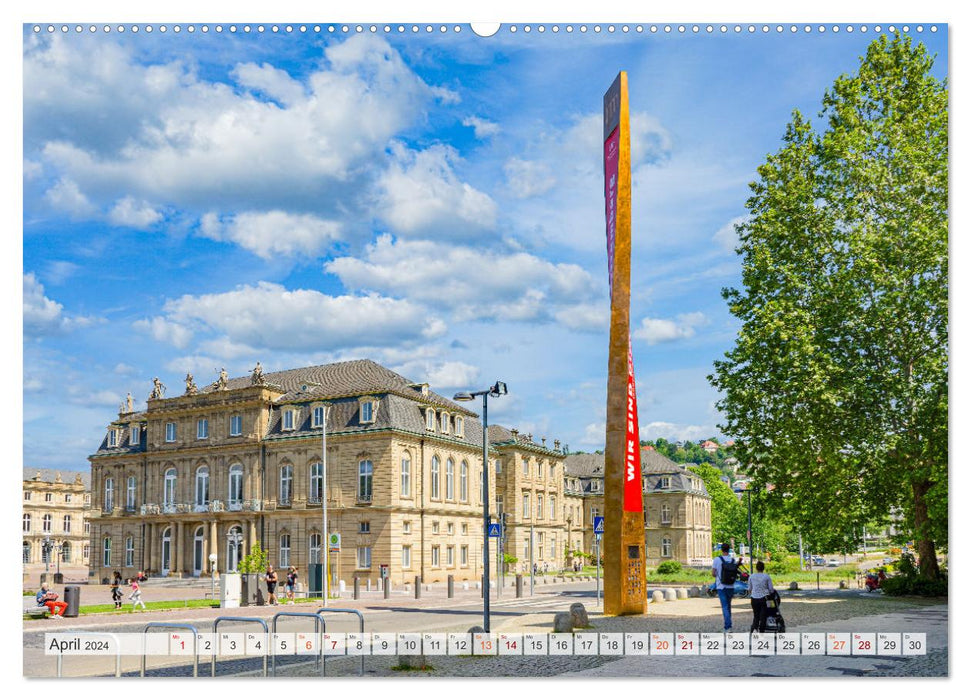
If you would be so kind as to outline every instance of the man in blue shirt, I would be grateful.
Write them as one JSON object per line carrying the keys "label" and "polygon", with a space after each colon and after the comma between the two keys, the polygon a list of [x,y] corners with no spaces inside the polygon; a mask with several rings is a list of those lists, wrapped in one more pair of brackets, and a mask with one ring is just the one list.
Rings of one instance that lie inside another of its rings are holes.
{"label": "man in blue shirt", "polygon": [[721,605],[724,622],[724,631],[729,632],[732,628],[731,605],[734,593],[734,576],[729,577],[733,580],[729,583],[723,583],[723,569],[736,572],[738,564],[730,553],[731,549],[729,543],[722,543],[722,555],[713,559],[712,573],[716,581],[715,585]]}

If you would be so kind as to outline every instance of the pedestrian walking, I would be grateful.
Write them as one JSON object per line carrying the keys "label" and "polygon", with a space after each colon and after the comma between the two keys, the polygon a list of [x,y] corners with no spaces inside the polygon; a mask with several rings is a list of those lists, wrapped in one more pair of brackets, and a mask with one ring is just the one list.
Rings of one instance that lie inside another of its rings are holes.
{"label": "pedestrian walking", "polygon": [[286,578],[285,590],[286,592],[287,604],[291,605],[295,604],[294,598],[296,582],[298,577],[296,567],[290,565]]}
{"label": "pedestrian walking", "polygon": [[760,633],[765,633],[768,610],[767,602],[775,591],[770,575],[764,573],[765,565],[759,560],[756,564],[756,572],[749,577],[749,585],[751,604],[753,611],[753,620],[750,632],[758,631]]}
{"label": "pedestrian walking", "polygon": [[128,579],[128,583],[130,586],[131,590],[128,597],[130,601],[132,601],[132,611],[133,613],[140,604],[143,611],[147,611],[147,607],[141,598],[141,593],[139,584],[136,579]]}
{"label": "pedestrian walking", "polygon": [[734,585],[738,575],[739,562],[732,556],[729,543],[723,543],[722,548],[722,554],[713,560],[712,571],[718,596],[720,601],[723,615],[724,631],[732,631],[732,620],[731,605],[734,594]]}
{"label": "pedestrian walking", "polygon": [[265,580],[267,586],[268,596],[268,605],[277,605],[278,603],[275,591],[278,580],[277,575],[272,565],[268,565]]}
{"label": "pedestrian walking", "polygon": [[110,586],[111,596],[116,610],[121,609],[123,605],[123,594],[121,589],[122,585],[122,578],[119,571],[114,571]]}

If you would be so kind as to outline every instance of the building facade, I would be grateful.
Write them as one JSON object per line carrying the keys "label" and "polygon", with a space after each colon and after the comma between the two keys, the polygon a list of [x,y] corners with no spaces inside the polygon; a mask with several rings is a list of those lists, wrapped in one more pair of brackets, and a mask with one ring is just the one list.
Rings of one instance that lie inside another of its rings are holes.
{"label": "building facade", "polygon": [[60,564],[67,566],[87,566],[89,561],[89,547],[90,475],[85,472],[23,468],[22,561],[25,568],[47,564],[52,571]]}
{"label": "building facade", "polygon": [[[93,490],[91,579],[103,580],[115,570],[181,577],[211,575],[210,554],[216,555],[215,571],[234,572],[257,541],[268,551],[270,563],[279,568],[294,565],[304,573],[308,564],[320,562],[323,541],[322,496],[327,498],[328,532],[340,534],[340,551],[328,557],[331,580],[376,579],[385,565],[394,586],[421,577],[423,581],[478,580],[482,573],[482,427],[475,413],[371,361],[363,360],[264,374],[258,365],[251,376],[229,379],[224,372],[216,382],[199,389],[189,374],[184,394],[167,398],[158,382],[145,412],[133,412],[129,403],[109,425],[99,450],[90,456]],[[562,455],[530,441],[508,440],[495,446],[488,459],[493,469],[507,471],[517,461],[536,465],[530,484],[532,498],[558,510]],[[498,513],[516,500],[502,490],[514,487],[490,475],[490,510]],[[555,519],[542,511],[543,561],[555,563]],[[512,509],[515,537],[510,546],[524,548],[520,511]],[[326,490],[322,457],[323,425],[327,427]]]}
{"label": "building facade", "polygon": [[[645,448],[641,451],[646,557],[648,566],[655,566],[664,561],[673,560],[689,566],[705,566],[711,563],[711,499],[701,478],[652,449]],[[574,508],[574,516],[580,524],[579,535],[572,538],[574,545],[581,542],[580,550],[589,554],[594,552],[593,517],[604,514],[603,480],[604,474],[604,457],[598,454],[569,455],[565,460],[565,476],[571,487],[567,506]]]}

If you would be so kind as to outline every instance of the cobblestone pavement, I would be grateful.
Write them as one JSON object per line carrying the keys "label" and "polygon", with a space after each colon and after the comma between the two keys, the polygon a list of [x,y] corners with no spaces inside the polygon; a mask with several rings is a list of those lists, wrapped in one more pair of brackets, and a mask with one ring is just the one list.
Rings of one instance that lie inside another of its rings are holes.
{"label": "cobblestone pavement", "polygon": [[[894,599],[852,591],[823,590],[785,594],[782,609],[790,632],[817,631],[877,632],[926,631],[929,655],[921,657],[633,657],[578,656],[516,657],[470,657],[426,656],[430,668],[422,671],[394,670],[399,657],[366,656],[364,676],[419,677],[634,677],[664,676],[699,677],[712,676],[948,676],[948,606],[939,600]],[[691,632],[720,631],[722,624],[718,599],[697,598],[650,605],[648,615],[617,618],[601,616],[590,592],[574,592],[493,603],[493,632],[551,632],[553,611],[567,609],[572,602],[583,601],[590,615],[592,632]],[[37,653],[38,636],[27,631],[78,628],[130,631],[150,620],[191,621],[208,630],[214,617],[224,613],[268,617],[282,608],[249,608],[238,610],[177,610],[144,614],[92,615],[70,621],[25,621],[25,653]],[[369,619],[396,620],[396,611],[415,607],[435,618],[438,614],[476,607],[482,598],[471,594],[452,600],[431,594],[419,602],[401,597],[393,602],[375,599],[341,602],[341,607],[359,607]],[[320,672],[306,656],[278,659],[278,676],[316,677]],[[175,657],[151,659],[149,676],[190,676],[191,668]],[[262,675],[260,659],[219,660],[218,675]],[[358,658],[329,659],[327,676],[356,677],[360,668]],[[463,632],[482,621],[471,617],[455,619],[440,615],[452,623],[433,629],[442,632]],[[733,607],[737,629],[747,629],[751,613],[749,601],[737,598]],[[137,675],[137,659],[125,657],[124,675]],[[209,676],[208,657],[200,665],[200,675]],[[289,609],[316,608],[318,604],[307,604]],[[71,659],[64,664],[77,664],[81,659]]]}

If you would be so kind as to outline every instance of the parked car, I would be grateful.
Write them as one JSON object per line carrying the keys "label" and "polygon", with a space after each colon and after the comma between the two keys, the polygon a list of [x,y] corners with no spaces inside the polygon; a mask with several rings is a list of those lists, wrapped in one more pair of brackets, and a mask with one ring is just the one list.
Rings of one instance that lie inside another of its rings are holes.
{"label": "parked car", "polygon": [[824,558],[820,556],[812,556],[812,564],[815,566],[824,566],[826,562]]}
{"label": "parked car", "polygon": [[882,560],[882,564],[886,565],[891,564],[892,564],[894,560],[890,557],[884,557]]}
{"label": "parked car", "polygon": [[[734,582],[734,595],[740,597],[746,597],[749,592],[748,583],[738,579]],[[712,582],[708,587],[707,592],[709,596],[713,597],[717,596],[716,582]]]}
{"label": "parked car", "polygon": [[840,561],[837,559],[829,559],[826,563],[827,568],[828,567],[832,567],[834,568],[840,566]]}

